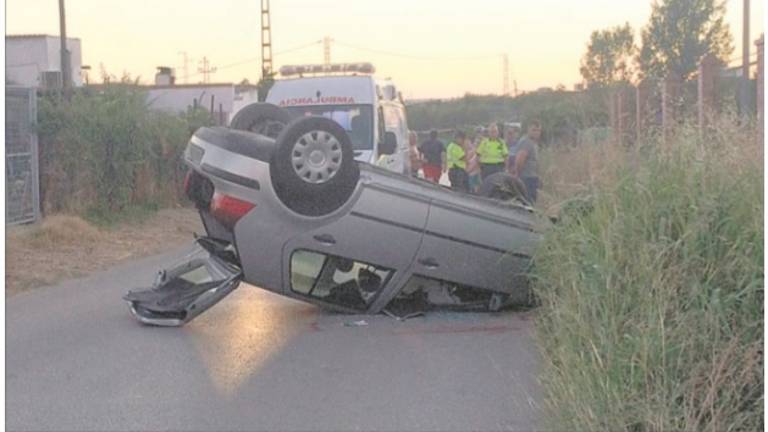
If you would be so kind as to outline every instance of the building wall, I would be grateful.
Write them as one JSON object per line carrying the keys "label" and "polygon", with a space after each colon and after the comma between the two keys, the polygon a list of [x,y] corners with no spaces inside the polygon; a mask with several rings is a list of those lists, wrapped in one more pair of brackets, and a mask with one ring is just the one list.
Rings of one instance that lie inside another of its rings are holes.
{"label": "building wall", "polygon": [[[19,85],[30,87],[36,87],[40,85],[40,74],[45,71],[60,71],[60,50],[58,37],[40,35],[27,37],[6,37],[6,80],[11,81]],[[72,79],[75,86],[82,86],[81,68],[82,62],[80,40],[75,38],[67,38],[67,46],[71,54],[71,61]]]}
{"label": "building wall", "polygon": [[232,116],[238,112],[242,108],[253,103],[258,103],[258,91],[255,89],[251,89],[236,94],[233,105]]}
{"label": "building wall", "polygon": [[[82,60],[81,43],[79,39],[67,38],[67,48],[70,52],[71,72],[72,80],[75,86],[83,86],[81,72]],[[49,68],[48,70],[60,70],[60,38],[50,36],[46,38],[48,54]]]}
{"label": "building wall", "polygon": [[15,84],[27,87],[37,87],[39,84],[39,79],[40,73],[49,69],[47,55],[47,41],[43,38],[26,39],[6,38],[6,80]]}
{"label": "building wall", "polygon": [[214,117],[217,122],[223,117],[223,123],[227,123],[233,110],[233,103],[235,95],[234,84],[226,85],[198,85],[190,86],[184,85],[149,87],[147,99],[151,107],[160,110],[175,113],[185,112],[190,107],[194,106],[196,99],[197,104],[209,110],[211,109],[211,98],[213,98],[214,110]]}

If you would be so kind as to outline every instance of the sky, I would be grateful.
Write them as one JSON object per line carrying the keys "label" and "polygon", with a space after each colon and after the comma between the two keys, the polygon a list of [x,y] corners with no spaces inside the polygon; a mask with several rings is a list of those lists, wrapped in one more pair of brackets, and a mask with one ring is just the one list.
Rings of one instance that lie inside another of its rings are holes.
{"label": "sky", "polygon": [[[370,61],[376,66],[378,76],[391,77],[407,99],[458,97],[466,93],[501,93],[503,84],[503,53],[509,57],[510,89],[516,84],[520,92],[562,84],[569,88],[580,81],[579,64],[592,31],[630,22],[638,35],[651,13],[651,1],[647,0],[343,0],[271,0],[273,59],[274,65],[323,63],[323,37],[331,36],[331,62]],[[255,83],[260,77],[260,0],[66,0],[67,34],[82,39],[83,64],[91,66],[91,78],[98,78],[100,67],[119,77],[125,73],[151,84],[157,65],[176,67],[179,82],[184,82],[183,52],[187,54],[187,82],[200,82],[204,76],[197,71],[204,57],[218,70],[210,76],[211,82],[240,82],[244,77]],[[6,0],[6,34],[59,34],[58,2],[54,0]],[[742,0],[726,0],[728,23],[734,36],[734,57],[741,54]],[[750,39],[754,41],[764,29],[763,0],[751,0]]]}

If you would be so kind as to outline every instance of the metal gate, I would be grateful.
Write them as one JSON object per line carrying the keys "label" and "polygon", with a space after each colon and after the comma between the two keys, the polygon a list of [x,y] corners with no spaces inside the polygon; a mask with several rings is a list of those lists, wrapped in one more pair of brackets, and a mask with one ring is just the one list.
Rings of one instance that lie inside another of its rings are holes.
{"label": "metal gate", "polygon": [[34,222],[38,220],[40,216],[38,161],[38,145],[37,134],[34,128],[37,121],[37,109],[36,90],[32,88],[6,86],[5,150],[6,154],[6,225]]}

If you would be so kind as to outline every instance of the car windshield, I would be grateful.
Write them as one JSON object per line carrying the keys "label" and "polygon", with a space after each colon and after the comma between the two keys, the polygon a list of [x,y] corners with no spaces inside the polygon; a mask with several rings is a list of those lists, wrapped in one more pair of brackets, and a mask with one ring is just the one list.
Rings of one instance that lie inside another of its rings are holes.
{"label": "car windshield", "polygon": [[285,108],[295,116],[306,116],[313,115],[322,116],[334,120],[348,132],[352,145],[355,150],[373,150],[373,123],[372,108],[367,105],[318,105],[316,106],[294,106]]}

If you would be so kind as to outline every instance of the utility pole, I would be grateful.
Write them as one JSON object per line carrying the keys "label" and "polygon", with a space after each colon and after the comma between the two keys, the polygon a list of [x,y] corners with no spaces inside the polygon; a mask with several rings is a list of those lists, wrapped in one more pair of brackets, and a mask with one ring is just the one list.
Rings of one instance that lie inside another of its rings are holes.
{"label": "utility pole", "polygon": [[179,52],[183,57],[183,80],[184,84],[187,84],[189,75],[188,72],[188,60],[189,62],[188,53],[185,51],[181,51]]}
{"label": "utility pole", "polygon": [[69,53],[66,44],[66,26],[65,7],[64,0],[59,0],[60,35],[60,50],[61,56],[60,65],[61,69],[62,85],[65,96],[68,100],[71,86],[71,72],[69,58]]}
{"label": "utility pole", "polygon": [[198,68],[198,72],[203,73],[203,83],[210,83],[210,74],[216,72],[216,67],[211,67],[209,61],[205,55],[201,61],[202,66]]}
{"label": "utility pole", "polygon": [[331,63],[331,43],[335,41],[329,36],[325,36],[323,40],[324,56],[324,65],[328,67]]}
{"label": "utility pole", "polygon": [[509,59],[507,54],[502,54],[503,66],[503,96],[509,96],[510,92],[509,87]]}
{"label": "utility pole", "polygon": [[750,9],[749,0],[743,0],[743,37],[742,46],[742,71],[739,90],[739,108],[742,117],[746,117],[750,112],[751,110],[748,102],[750,98],[749,91],[749,56],[750,46],[749,31]]}
{"label": "utility pole", "polygon": [[261,41],[262,49],[261,53],[262,59],[262,80],[271,78],[273,73],[272,58],[271,29],[270,21],[269,0],[261,0]]}

